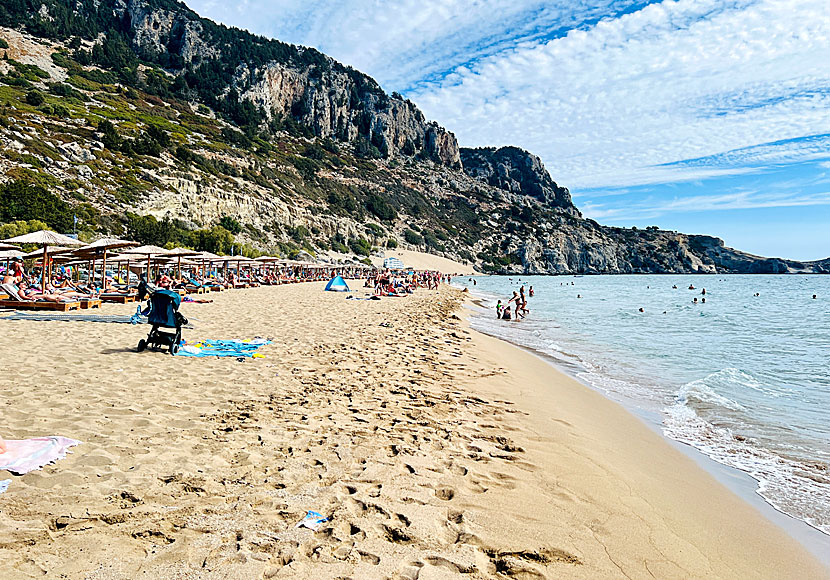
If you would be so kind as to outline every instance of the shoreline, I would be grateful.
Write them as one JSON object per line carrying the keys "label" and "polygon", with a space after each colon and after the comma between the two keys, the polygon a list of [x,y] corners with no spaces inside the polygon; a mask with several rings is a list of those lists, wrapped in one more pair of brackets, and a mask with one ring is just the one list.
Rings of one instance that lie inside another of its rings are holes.
{"label": "shoreline", "polygon": [[[625,423],[637,423],[637,427],[627,426],[634,429],[642,429],[659,440],[655,446],[670,450],[675,455],[672,462],[673,466],[688,471],[689,477],[710,490],[712,502],[723,502],[727,509],[741,515],[729,523],[736,530],[741,530],[741,535],[764,529],[755,539],[765,535],[784,537],[786,541],[780,539],[771,543],[779,546],[790,542],[790,549],[806,554],[823,568],[820,575],[814,577],[830,577],[830,558],[823,550],[828,544],[826,535],[805,523],[777,510],[752,491],[750,497],[736,489],[736,485],[754,484],[755,480],[745,472],[717,463],[693,447],[673,440],[663,434],[655,417],[649,417],[647,411],[633,408],[590,385],[583,383],[559,366],[554,358],[503,338],[490,335],[470,327],[470,321],[473,311],[468,307],[466,320],[467,327],[485,341],[500,344],[495,349],[507,349],[513,351],[505,356],[505,360],[513,359],[520,352],[526,364],[528,356],[546,368],[535,371],[550,374],[548,381],[558,383],[557,389],[561,388],[561,382],[569,383],[576,389],[600,398],[603,403],[597,403],[597,408],[612,406],[627,416]],[[708,506],[692,503],[681,507],[690,511],[698,509],[709,517],[714,516]],[[754,573],[759,577],[779,577],[773,571],[758,568]],[[471,293],[467,299],[478,307],[480,298]],[[517,372],[517,364],[502,363],[512,372]],[[793,533],[795,524],[809,535]],[[546,377],[541,375],[539,383],[546,383]],[[655,476],[664,477],[668,474],[656,472]],[[571,395],[580,399],[579,392]]]}
{"label": "shoreline", "polygon": [[[469,329],[461,311],[465,295],[448,287],[380,301],[346,300],[342,294],[322,292],[323,282],[220,292],[209,305],[187,305],[184,315],[196,322],[186,340],[269,337],[260,359],[183,358],[134,350],[147,328],[111,323],[1,321],[0,385],[6,395],[0,413],[4,437],[13,439],[54,434],[82,441],[64,460],[14,479],[0,499],[0,550],[9,578],[53,577],[110,579],[187,577],[302,578],[336,577],[413,579],[526,577],[597,578],[829,577],[828,572],[800,545],[754,511],[624,409],[564,375],[526,351]],[[295,527],[309,509],[330,518],[317,532]],[[129,312],[134,305],[105,305],[101,314]]]}
{"label": "shoreline", "polygon": [[[806,522],[779,509],[757,493],[759,481],[750,474],[737,468],[717,462],[692,445],[673,439],[665,434],[662,425],[662,419],[658,411],[637,407],[633,401],[621,396],[613,397],[606,392],[572,374],[566,363],[549,354],[499,336],[489,334],[481,330],[471,328],[471,330],[519,349],[539,359],[549,365],[552,371],[564,375],[590,390],[599,394],[612,403],[618,404],[671,446],[690,458],[706,472],[767,519],[783,530],[805,548],[819,561],[824,565],[830,567],[830,536]],[[468,299],[478,308],[488,310],[482,301],[487,299],[481,296],[471,295]],[[471,317],[480,313],[469,309],[468,323]]]}

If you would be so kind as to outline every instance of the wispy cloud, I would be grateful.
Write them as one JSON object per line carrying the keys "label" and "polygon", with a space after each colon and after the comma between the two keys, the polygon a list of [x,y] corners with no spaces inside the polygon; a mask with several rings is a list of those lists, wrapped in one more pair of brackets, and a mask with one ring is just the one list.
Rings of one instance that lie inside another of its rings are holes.
{"label": "wispy cloud", "polygon": [[649,4],[652,0],[520,0],[402,0],[381,2],[377,0],[246,0],[235,2],[212,0],[186,0],[189,6],[204,16],[288,42],[312,46],[375,77],[386,88],[404,93],[427,82],[440,80],[450,71],[520,45],[562,36],[572,29],[586,26],[603,18],[617,16]]}
{"label": "wispy cloud", "polygon": [[585,203],[582,208],[583,213],[589,218],[634,222],[645,219],[654,219],[672,213],[679,213],[787,207],[798,207],[824,205],[830,205],[830,191],[802,194],[787,192],[736,191],[727,193],[710,195],[688,195],[680,197],[667,198],[663,196],[648,196],[634,203],[621,206],[592,202]]}
{"label": "wispy cloud", "polygon": [[[805,0],[800,2],[683,0],[650,5],[639,11],[604,20],[589,29],[571,31],[566,37],[520,46],[484,60],[469,69],[459,69],[441,81],[427,85],[414,95],[427,114],[454,128],[462,141],[471,144],[514,143],[540,154],[557,179],[575,189],[689,179],[687,169],[659,165],[829,132],[830,72],[826,65],[830,20],[824,0]],[[783,142],[778,148],[781,152],[789,146]]]}

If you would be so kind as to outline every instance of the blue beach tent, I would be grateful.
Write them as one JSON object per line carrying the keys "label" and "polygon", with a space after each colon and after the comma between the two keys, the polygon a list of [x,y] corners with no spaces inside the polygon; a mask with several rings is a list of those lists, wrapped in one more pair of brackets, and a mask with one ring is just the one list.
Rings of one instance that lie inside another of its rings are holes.
{"label": "blue beach tent", "polygon": [[325,288],[325,291],[344,292],[351,292],[348,286],[342,277],[338,275],[329,281]]}

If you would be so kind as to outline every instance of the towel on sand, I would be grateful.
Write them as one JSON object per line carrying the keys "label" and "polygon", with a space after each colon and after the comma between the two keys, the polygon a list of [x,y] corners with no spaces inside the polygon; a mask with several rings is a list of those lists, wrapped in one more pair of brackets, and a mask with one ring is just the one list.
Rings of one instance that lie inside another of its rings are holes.
{"label": "towel on sand", "polygon": [[0,494],[1,494],[7,490],[12,480],[10,479],[6,479],[8,480],[0,480]]}
{"label": "towel on sand", "polygon": [[80,444],[80,441],[58,436],[50,436],[23,440],[6,440],[7,451],[0,454],[0,470],[6,470],[19,476],[65,457],[67,452],[70,447]]}
{"label": "towel on sand", "polygon": [[221,357],[244,357],[261,358],[264,356],[256,352],[261,346],[271,343],[263,338],[243,341],[237,340],[219,340],[185,341],[181,344],[177,356],[202,357],[216,356]]}

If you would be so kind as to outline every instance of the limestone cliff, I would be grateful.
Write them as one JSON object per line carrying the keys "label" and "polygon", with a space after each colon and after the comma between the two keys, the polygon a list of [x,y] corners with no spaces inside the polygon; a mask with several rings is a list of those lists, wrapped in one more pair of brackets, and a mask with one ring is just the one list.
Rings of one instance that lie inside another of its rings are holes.
{"label": "limestone cliff", "polygon": [[182,75],[190,68],[194,75],[218,65],[234,70],[228,86],[220,87],[224,96],[233,90],[269,117],[292,118],[319,137],[327,137],[349,142],[364,136],[384,157],[418,153],[450,167],[460,167],[459,147],[454,135],[436,124],[428,122],[414,104],[398,95],[388,96],[373,79],[311,49],[295,47],[235,30],[235,42],[258,44],[274,44],[278,50],[266,51],[276,58],[259,63],[257,59],[229,62],[222,51],[229,51],[218,40],[217,26],[179,5],[169,8],[147,0],[113,0],[113,17],[126,24],[131,44],[141,54],[152,59],[165,54],[164,62],[180,64],[180,71],[170,71]]}
{"label": "limestone cliff", "polygon": [[461,149],[461,158],[465,173],[492,186],[515,193],[532,197],[548,205],[561,208],[576,216],[581,215],[572,202],[569,189],[556,185],[539,157],[516,147],[507,146],[499,148],[488,147],[471,149],[467,148]]}

